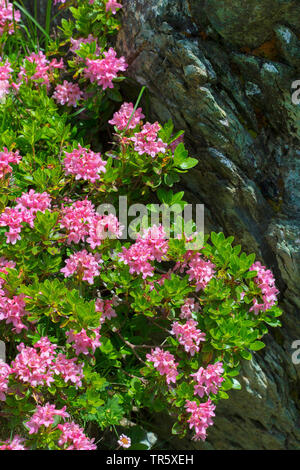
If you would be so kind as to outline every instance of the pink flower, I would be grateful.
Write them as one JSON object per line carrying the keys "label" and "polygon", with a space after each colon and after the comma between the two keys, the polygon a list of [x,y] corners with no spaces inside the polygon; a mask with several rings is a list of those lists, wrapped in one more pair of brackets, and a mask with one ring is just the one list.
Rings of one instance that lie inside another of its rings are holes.
{"label": "pink flower", "polygon": [[107,319],[109,320],[114,317],[118,317],[115,311],[112,307],[114,305],[115,307],[116,303],[116,299],[107,299],[103,300],[99,298],[97,298],[95,304],[95,308],[97,312],[101,312],[102,314],[100,319],[100,323],[102,323]]}
{"label": "pink flower", "polygon": [[175,363],[175,358],[169,351],[165,351],[156,346],[155,350],[151,350],[151,354],[146,355],[147,360],[153,362],[155,367],[160,373],[160,375],[166,375],[166,381],[168,385],[171,382],[175,383],[178,373],[177,369],[178,363]]}
{"label": "pink flower", "polygon": [[191,354],[193,357],[195,353],[200,351],[199,345],[201,341],[205,341],[205,334],[196,328],[197,322],[192,319],[190,319],[183,325],[177,322],[172,323],[172,328],[170,332],[173,335],[175,335],[180,344],[183,345],[186,352]]}
{"label": "pink flower", "polygon": [[63,162],[65,169],[65,173],[75,175],[76,180],[82,179],[91,181],[93,183],[100,178],[99,172],[104,173],[106,172],[105,166],[107,162],[101,159],[101,153],[95,153],[92,151],[82,147],[79,143],[78,145],[78,149],[75,149],[70,152],[65,152],[66,157]]}
{"label": "pink flower", "polygon": [[[109,121],[108,121],[111,125],[115,125],[120,132],[125,129],[127,125],[134,108],[133,104],[125,102],[122,105],[119,111],[114,113],[113,118]],[[134,129],[140,122],[145,116],[142,113],[142,108],[137,108],[128,126],[128,129]]]}
{"label": "pink flower", "polygon": [[111,10],[113,15],[117,14],[116,13],[116,9],[122,8],[122,5],[115,0],[108,0],[106,4],[106,11],[107,11]]}
{"label": "pink flower", "polygon": [[125,71],[127,67],[124,56],[119,59],[116,57],[116,53],[112,47],[106,52],[104,52],[104,59],[91,59],[87,58],[86,61],[87,67],[84,71],[85,76],[89,79],[92,83],[95,82],[103,87],[103,89],[109,88],[113,88],[112,80],[117,77],[117,73],[120,71]]}
{"label": "pink flower", "polygon": [[221,362],[219,362],[210,365],[205,369],[201,366],[198,371],[190,376],[195,379],[196,383],[194,387],[194,395],[198,395],[202,398],[205,394],[208,395],[211,393],[216,394],[221,384],[225,379],[221,376],[224,372],[223,365]]}
{"label": "pink flower", "polygon": [[6,32],[11,35],[15,32],[14,26],[14,22],[16,23],[20,22],[21,18],[21,16],[20,11],[14,8],[12,3],[11,3],[7,0],[0,0],[0,36],[1,36]]}
{"label": "pink flower", "polygon": [[70,106],[77,107],[77,103],[81,98],[83,94],[78,85],[79,84],[69,82],[65,80],[64,80],[63,84],[58,84],[56,87],[52,97],[60,104],[63,105],[67,104],[67,106]]}
{"label": "pink flower", "polygon": [[[33,348],[26,346],[22,343],[16,348],[20,351],[11,365],[12,371],[15,375],[17,380],[19,380],[24,383],[29,383],[32,387],[43,386],[45,385],[50,386],[52,382],[54,382],[52,366],[54,359],[54,352],[56,345],[51,343],[47,338],[41,338],[41,340],[35,344]],[[36,350],[40,348],[40,353]]]}
{"label": "pink flower", "polygon": [[5,95],[9,93],[11,76],[11,73],[13,70],[9,61],[7,59],[4,64],[0,66],[0,102],[2,101],[5,96]]}
{"label": "pink flower", "polygon": [[17,435],[12,439],[12,441],[9,440],[5,441],[3,445],[0,445],[0,450],[27,450],[23,445],[24,439]]}
{"label": "pink flower", "polygon": [[82,328],[82,329],[79,333],[75,333],[73,329],[65,333],[68,338],[67,343],[75,342],[73,346],[77,355],[81,353],[85,355],[90,354],[89,348],[94,353],[97,348],[101,346],[100,340],[100,333],[99,335],[100,328],[95,328],[97,329],[92,330],[92,335],[94,332],[95,338],[88,336],[86,330]]}
{"label": "pink flower", "polygon": [[65,383],[70,382],[77,388],[82,386],[82,381],[80,380],[84,377],[83,370],[83,363],[76,363],[76,358],[68,359],[63,353],[59,353],[56,358],[56,362],[52,365],[52,369],[57,375],[61,375]]}
{"label": "pink flower", "polygon": [[181,308],[180,318],[185,319],[191,319],[192,317],[192,313],[194,312],[198,312],[200,308],[200,307],[199,303],[195,303],[195,300],[192,298],[187,298]]}
{"label": "pink flower", "polygon": [[25,423],[29,429],[29,434],[33,434],[38,432],[41,426],[50,427],[54,422],[54,416],[60,416],[63,418],[69,417],[69,415],[66,411],[66,405],[60,410],[56,410],[55,405],[49,404],[51,403],[47,403],[43,406],[37,406],[36,410],[29,421]]}
{"label": "pink flower", "polygon": [[71,206],[62,208],[62,212],[61,227],[66,229],[68,233],[68,238],[67,240],[70,245],[71,242],[78,243],[81,241],[85,241],[85,239],[89,234],[89,230],[90,226],[93,222],[96,214],[93,204],[86,199],[82,201],[78,201],[74,202]]}
{"label": "pink flower", "polygon": [[[5,146],[1,152],[0,150],[0,178],[2,178],[7,174],[11,173],[12,169],[11,164],[17,164],[21,161],[21,157],[18,150],[14,152],[13,151],[9,151]],[[0,99],[1,97],[1,89],[0,91]],[[1,84],[1,79],[0,81],[0,86]]]}
{"label": "pink flower", "polygon": [[[76,53],[76,51],[80,50],[81,44],[85,44],[95,42],[97,41],[97,37],[96,39],[92,34],[89,34],[87,38],[79,37],[81,38],[76,39],[70,38],[70,41],[72,45],[70,48],[70,51],[74,53]],[[97,44],[96,48],[95,55],[99,55],[101,50],[99,46]]]}
{"label": "pink flower", "polygon": [[125,434],[121,434],[119,437],[118,443],[121,447],[125,448],[129,448],[131,445],[131,439],[127,436]]}
{"label": "pink flower", "polygon": [[31,188],[28,193],[23,193],[22,196],[16,199],[17,204],[15,208],[6,207],[0,216],[0,226],[8,226],[10,230],[5,233],[7,239],[7,243],[15,244],[17,240],[21,240],[20,234],[22,227],[22,223],[28,223],[32,229],[34,225],[34,220],[38,211],[43,212],[50,207],[51,200],[49,195],[46,192],[42,193],[37,193]]}
{"label": "pink flower", "polygon": [[154,226],[146,230],[142,235],[138,235],[138,239],[127,250],[124,246],[122,249],[122,253],[119,254],[120,260],[129,265],[129,270],[131,274],[135,273],[142,274],[143,278],[154,275],[154,267],[149,262],[155,260],[160,262],[164,256],[166,256],[168,249],[168,242],[166,239],[166,234],[162,226],[157,227],[155,224]]}
{"label": "pink flower", "polygon": [[[23,66],[20,67],[20,71],[18,76],[19,82],[25,81],[27,83],[29,79],[34,82],[36,82],[36,86],[39,86],[41,84],[46,84],[48,91],[50,87],[50,75],[55,68],[64,68],[64,64],[62,58],[59,63],[55,58],[51,61],[48,60],[43,52],[39,51],[38,53],[31,53],[30,56],[26,56],[23,63]],[[30,73],[28,66],[30,64],[34,64],[34,69],[33,74],[30,66]]]}
{"label": "pink flower", "polygon": [[100,274],[99,267],[100,269],[100,260],[99,255],[93,255],[89,253],[85,249],[71,255],[66,262],[66,266],[60,270],[66,278],[72,276],[75,272],[90,284],[94,284],[94,278]]}
{"label": "pink flower", "polygon": [[188,401],[187,399],[185,406],[187,410],[191,415],[188,421],[190,429],[194,428],[196,433],[192,440],[196,441],[200,439],[204,441],[206,438],[206,429],[213,424],[212,417],[215,416],[214,409],[215,411],[215,405],[213,405],[210,399],[204,403],[200,403],[199,405],[194,401]]}
{"label": "pink flower", "polygon": [[267,270],[265,266],[262,266],[260,262],[256,262],[248,269],[251,271],[257,271],[257,275],[254,280],[261,290],[262,294],[263,303],[261,304],[258,303],[256,298],[254,299],[253,304],[249,311],[253,311],[257,315],[261,311],[265,311],[271,308],[275,304],[277,300],[277,296],[279,292],[275,286],[275,280],[273,275],[271,271]]}
{"label": "pink flower", "polygon": [[90,439],[84,434],[83,429],[73,422],[69,422],[62,424],[58,424],[57,428],[61,430],[62,433],[58,442],[59,446],[63,447],[63,449],[68,450],[95,450],[98,448],[94,443],[94,438]]}
{"label": "pink flower", "polygon": [[11,373],[11,369],[1,358],[0,361],[0,401],[5,401],[6,397],[6,394],[8,390],[8,386],[9,376]]}
{"label": "pink flower", "polygon": [[6,324],[12,323],[14,327],[13,329],[16,333],[20,333],[22,329],[29,329],[23,324],[22,319],[27,313],[25,310],[24,294],[20,294],[11,298],[7,297],[4,295],[0,296],[0,320],[5,320]]}
{"label": "pink flower", "polygon": [[142,130],[134,135],[134,136],[130,138],[134,143],[134,148],[140,155],[144,154],[148,154],[152,157],[154,157],[159,153],[165,153],[167,146],[167,144],[163,142],[160,138],[157,138],[157,134],[161,127],[158,122],[151,124],[148,122],[143,125]]}
{"label": "pink flower", "polygon": [[213,277],[215,273],[214,269],[215,265],[209,261],[206,261],[202,258],[200,253],[196,253],[188,263],[190,269],[186,272],[189,276],[189,281],[196,281],[196,291],[200,290],[205,288],[209,282]]}

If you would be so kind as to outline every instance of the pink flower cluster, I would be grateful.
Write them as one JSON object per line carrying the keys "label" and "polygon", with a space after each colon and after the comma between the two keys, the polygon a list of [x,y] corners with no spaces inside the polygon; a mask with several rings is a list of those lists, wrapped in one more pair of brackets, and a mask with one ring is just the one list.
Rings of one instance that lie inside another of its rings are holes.
{"label": "pink flower cluster", "polygon": [[56,87],[52,97],[60,104],[70,106],[77,107],[77,103],[81,98],[83,94],[78,85],[79,84],[69,82],[65,80],[64,79],[63,84],[58,84]]}
{"label": "pink flower cluster", "polygon": [[[76,53],[76,51],[80,50],[81,44],[89,44],[93,42],[97,41],[97,37],[96,39],[92,34],[89,34],[87,38],[79,37],[81,38],[75,39],[71,38],[70,41],[72,45],[70,48],[70,51],[74,53]],[[100,54],[100,48],[97,44],[95,54],[98,55]]]}
{"label": "pink flower cluster", "polygon": [[67,422],[63,424],[58,424],[57,428],[62,431],[61,435],[58,442],[59,446],[63,447],[64,450],[96,450],[97,446],[94,443],[94,438],[90,439],[84,434],[83,429],[73,422]]}
{"label": "pink flower cluster", "polygon": [[175,335],[180,344],[184,346],[185,351],[193,356],[194,356],[195,352],[199,352],[199,345],[201,341],[205,341],[205,334],[196,328],[197,324],[196,320],[190,319],[183,325],[177,322],[172,323],[172,328],[170,332],[173,335]]}
{"label": "pink flower cluster", "polygon": [[[108,121],[111,125],[115,125],[120,132],[125,129],[127,125],[131,115],[133,113],[134,107],[132,103],[124,102],[118,112],[115,112],[112,120]],[[134,129],[140,122],[145,116],[142,113],[142,108],[137,108],[133,115],[131,120],[128,126],[128,129]]]}
{"label": "pink flower cluster", "polygon": [[185,408],[191,415],[188,421],[190,429],[194,428],[196,434],[192,439],[196,441],[200,439],[204,441],[206,438],[206,430],[209,426],[213,425],[212,417],[216,416],[215,415],[214,410],[215,410],[215,406],[210,399],[207,402],[198,404],[194,401],[186,401]]}
{"label": "pink flower cluster", "polygon": [[160,262],[167,253],[168,251],[168,242],[166,239],[166,234],[162,226],[158,226],[154,225],[145,231],[142,235],[138,234],[137,240],[127,250],[124,246],[122,249],[122,253],[119,254],[120,259],[129,266],[130,273],[142,274],[143,278],[154,275],[154,267],[149,262],[155,260]]}
{"label": "pink flower cluster", "polygon": [[[2,178],[7,174],[11,173],[12,169],[11,164],[17,164],[21,161],[21,157],[18,150],[14,152],[13,151],[9,151],[5,146],[1,152],[0,150],[0,178]],[[0,90],[0,99],[1,97],[1,88]],[[1,85],[1,80],[0,82],[0,87]]]}
{"label": "pink flower cluster", "polygon": [[[18,76],[20,84],[24,79],[27,84],[29,79],[32,81],[37,81],[37,85],[40,84],[46,84],[48,90],[50,86],[50,76],[54,69],[58,68],[63,69],[64,65],[62,58],[59,62],[55,59],[51,61],[48,60],[43,52],[39,51],[38,53],[31,53],[30,56],[26,56],[24,61],[23,66],[20,67],[20,71]],[[33,74],[29,75],[26,66],[27,63],[35,65],[35,69]]]}
{"label": "pink flower cluster", "polygon": [[96,348],[101,346],[100,340],[99,342],[100,337],[99,330],[100,332],[100,327],[93,330],[92,329],[92,334],[96,335],[94,338],[87,335],[86,330],[82,328],[81,332],[75,333],[73,329],[65,333],[68,338],[67,343],[75,342],[73,346],[77,355],[81,353],[85,355],[90,354],[90,348],[94,354]]}
{"label": "pink flower cluster", "polygon": [[116,57],[116,53],[112,47],[106,52],[104,52],[104,59],[91,59],[87,58],[86,63],[87,67],[84,71],[85,77],[89,79],[92,83],[95,82],[99,85],[101,85],[104,90],[107,88],[113,88],[112,80],[117,77],[117,73],[120,71],[125,71],[127,67],[124,56],[119,59]]}
{"label": "pink flower cluster", "polygon": [[[85,199],[86,200],[74,202],[71,206],[62,208],[61,227],[66,229],[68,233],[68,237],[67,241],[69,244],[73,242],[78,243],[81,241],[85,241],[94,249],[102,243],[104,238],[109,235],[112,237],[120,237],[122,232],[122,227],[114,215],[105,215],[97,214],[92,203],[89,200]],[[104,236],[104,232],[106,232],[106,236]]]}
{"label": "pink flower cluster", "polygon": [[209,261],[206,261],[202,258],[200,253],[196,253],[191,259],[188,264],[190,269],[186,271],[189,276],[189,281],[196,281],[196,291],[200,290],[205,288],[209,282],[213,277],[215,273],[214,269],[215,265]]}
{"label": "pink flower cluster", "polygon": [[105,166],[107,162],[101,159],[101,153],[95,153],[91,150],[84,148],[78,143],[78,149],[75,149],[70,152],[65,152],[66,157],[64,159],[63,164],[65,168],[65,173],[75,175],[76,180],[82,179],[91,181],[93,183],[100,178],[99,172],[105,173],[106,171]]}
{"label": "pink flower cluster", "polygon": [[113,16],[114,15],[116,14],[116,10],[122,8],[122,5],[115,0],[108,0],[106,4],[106,11],[112,11]]}
{"label": "pink flower cluster", "polygon": [[100,323],[102,323],[107,319],[109,320],[114,317],[117,317],[116,311],[112,307],[116,305],[116,299],[106,299],[104,300],[100,298],[97,298],[95,304],[95,308],[97,312],[101,312],[102,314],[100,319]]}
{"label": "pink flower cluster", "polygon": [[24,383],[29,383],[32,387],[43,386],[45,385],[50,386],[54,379],[54,374],[61,375],[66,384],[70,380],[77,388],[82,386],[81,380],[83,377],[83,365],[76,363],[76,358],[69,359],[62,353],[55,355],[56,344],[52,344],[47,337],[43,337],[32,347],[25,346],[22,342],[17,348],[19,353],[11,365],[11,370],[17,379]]}
{"label": "pink flower cluster", "polygon": [[12,323],[14,327],[13,329],[16,333],[20,333],[22,329],[29,329],[23,324],[22,319],[27,313],[25,310],[24,294],[20,294],[10,298],[4,295],[0,295],[0,320],[5,320],[7,324]]}
{"label": "pink flower cluster", "polygon": [[29,421],[25,423],[29,430],[29,434],[34,434],[38,432],[41,426],[45,426],[46,428],[50,426],[54,423],[54,416],[60,416],[63,418],[69,417],[69,415],[66,411],[66,405],[60,410],[56,410],[55,405],[49,404],[51,403],[47,403],[43,406],[37,406],[36,410]]}
{"label": "pink flower cluster", "polygon": [[46,192],[42,193],[37,193],[31,188],[28,193],[23,193],[22,196],[16,199],[17,205],[13,208],[6,207],[4,211],[0,216],[0,226],[8,226],[10,231],[5,233],[7,239],[7,243],[15,244],[17,240],[21,240],[20,234],[22,227],[22,223],[28,223],[32,229],[34,225],[34,220],[38,211],[45,212],[45,210],[50,208],[51,201],[50,197]]}
{"label": "pink flower cluster", "polygon": [[66,261],[66,266],[60,270],[64,275],[66,277],[70,277],[76,272],[79,278],[87,282],[92,285],[94,282],[94,278],[100,274],[99,270],[101,261],[100,254],[93,255],[85,250],[82,250],[71,255]]}
{"label": "pink flower cluster", "polygon": [[200,308],[200,307],[199,303],[195,303],[195,300],[192,298],[187,298],[181,308],[180,318],[185,319],[191,319],[192,317],[192,313],[194,312],[198,312]]}
{"label": "pink flower cluster", "polygon": [[160,138],[157,138],[157,134],[161,127],[158,122],[152,124],[148,122],[143,125],[141,132],[136,133],[133,137],[129,138],[134,142],[134,148],[140,155],[147,154],[154,158],[158,153],[165,153],[167,146],[167,144],[163,142]]}
{"label": "pink flower cluster", "polygon": [[0,401],[5,401],[6,397],[6,394],[8,390],[8,386],[9,376],[11,373],[11,369],[1,358],[0,361]]}
{"label": "pink flower cluster", "polygon": [[25,439],[21,438],[20,436],[16,435],[11,441],[9,440],[5,441],[4,444],[0,445],[0,450],[28,450],[24,447],[23,443]]}
{"label": "pink flower cluster", "polygon": [[7,59],[4,64],[0,66],[0,102],[6,94],[8,94],[10,86],[11,73],[13,70],[9,61]]}
{"label": "pink flower cluster", "polygon": [[171,382],[175,383],[178,373],[177,369],[178,363],[175,363],[175,358],[169,351],[165,351],[156,346],[155,350],[151,350],[151,354],[146,355],[147,360],[154,363],[154,367],[160,372],[160,375],[166,375],[166,381],[168,385]]}
{"label": "pink flower cluster", "polygon": [[[6,260],[4,257],[0,257],[0,275],[1,273],[6,274],[8,274],[7,268],[14,269],[16,265],[15,262]],[[0,277],[0,296],[4,296],[5,294],[4,290],[2,288],[6,282],[4,278]]]}
{"label": "pink flower cluster", "polygon": [[0,36],[1,36],[6,32],[11,35],[15,32],[14,27],[14,22],[16,23],[20,22],[21,18],[21,16],[20,11],[14,8],[12,3],[11,3],[7,0],[0,0]]}
{"label": "pink flower cluster", "polygon": [[205,394],[208,395],[211,393],[216,394],[218,391],[218,389],[224,380],[222,376],[224,372],[223,365],[221,362],[216,362],[218,363],[207,365],[209,366],[205,369],[201,366],[196,373],[190,375],[195,379],[196,383],[194,387],[194,395],[198,395],[202,398]]}
{"label": "pink flower cluster", "polygon": [[257,271],[257,275],[255,278],[255,283],[258,285],[262,292],[263,303],[259,304],[256,298],[254,300],[254,305],[249,309],[257,315],[261,311],[265,311],[271,308],[275,304],[277,300],[277,296],[279,292],[275,286],[275,280],[273,275],[271,271],[262,266],[260,262],[256,262],[248,269],[251,271]]}

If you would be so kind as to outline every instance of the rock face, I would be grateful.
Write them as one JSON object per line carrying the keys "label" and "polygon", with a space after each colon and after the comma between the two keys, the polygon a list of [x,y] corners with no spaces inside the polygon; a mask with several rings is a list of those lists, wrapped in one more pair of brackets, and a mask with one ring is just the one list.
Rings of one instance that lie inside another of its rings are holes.
{"label": "rock face", "polygon": [[[272,269],[282,294],[283,328],[268,335],[266,349],[256,355],[253,361],[244,365],[241,381],[244,390],[232,392],[230,400],[218,404],[215,426],[210,430],[205,444],[173,439],[169,444],[178,449],[196,448],[233,449],[300,449],[300,410],[299,391],[300,367],[292,364],[292,342],[300,338],[299,297],[300,275],[300,107],[292,98],[292,83],[300,79],[300,3],[296,0],[123,0],[123,25],[117,40],[117,51],[126,57],[130,64],[128,74],[141,85],[147,85],[150,92],[151,118],[163,121],[171,117],[177,128],[185,130],[185,140],[192,156],[199,158],[199,165],[183,180],[188,200],[205,204],[207,228],[215,227],[235,237],[247,252],[256,252],[259,259]],[[171,429],[159,427],[162,436],[167,440]]]}

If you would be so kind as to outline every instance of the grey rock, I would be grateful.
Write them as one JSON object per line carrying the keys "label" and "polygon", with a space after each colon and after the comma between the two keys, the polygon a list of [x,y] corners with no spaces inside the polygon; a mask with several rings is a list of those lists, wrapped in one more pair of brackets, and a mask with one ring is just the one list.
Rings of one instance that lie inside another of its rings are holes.
{"label": "grey rock", "polygon": [[267,337],[267,348],[255,355],[252,361],[243,365],[241,391],[232,391],[229,401],[219,402],[216,412],[215,425],[210,429],[206,443],[195,443],[187,439],[170,438],[170,427],[173,417],[158,418],[158,434],[176,449],[300,449],[300,409],[299,392],[300,366],[293,365],[291,346],[294,340],[300,339],[299,297],[300,275],[300,107],[292,103],[292,82],[299,80],[300,34],[300,2],[289,0],[123,0],[123,26],[118,35],[116,47],[129,61],[128,75],[137,85],[147,85],[150,96],[151,119],[164,121],[172,117],[177,129],[185,129],[185,140],[191,155],[199,159],[198,167],[184,176],[182,184],[190,201],[206,204],[206,230],[213,228],[234,236],[247,252],[256,252],[258,258],[274,271],[281,294],[281,305],[284,310],[283,327],[271,332]]}

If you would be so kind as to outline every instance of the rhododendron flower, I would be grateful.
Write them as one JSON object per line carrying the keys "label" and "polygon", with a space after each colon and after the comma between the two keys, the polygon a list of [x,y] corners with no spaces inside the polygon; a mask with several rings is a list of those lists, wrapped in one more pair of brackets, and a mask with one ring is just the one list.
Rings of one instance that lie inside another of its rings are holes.
{"label": "rhododendron flower", "polygon": [[93,183],[100,178],[99,172],[105,173],[106,171],[105,166],[107,162],[101,159],[101,153],[95,153],[92,151],[82,147],[79,143],[78,145],[78,149],[75,149],[70,152],[65,152],[65,157],[63,163],[65,169],[65,173],[75,175],[76,180],[82,179],[91,181]]}
{"label": "rhododendron flower", "polygon": [[127,436],[125,434],[121,434],[119,438],[118,443],[121,447],[125,448],[129,448],[131,445],[131,439]]}
{"label": "rhododendron flower", "polygon": [[73,422],[67,422],[63,424],[58,424],[57,428],[62,431],[62,433],[59,439],[58,444],[65,450],[95,450],[98,448],[94,443],[94,438],[90,439],[85,435],[83,429]]}
{"label": "rhododendron flower", "polygon": [[192,317],[192,313],[194,312],[198,312],[200,308],[200,307],[199,303],[195,303],[195,300],[192,298],[187,298],[181,308],[180,318],[185,319],[191,319]]}
{"label": "rhododendron flower", "polygon": [[0,34],[1,36],[6,32],[11,35],[15,32],[14,27],[14,22],[16,23],[20,22],[21,18],[21,16],[20,11],[14,8],[12,3],[11,3],[7,0],[0,0]]}
{"label": "rhododendron flower", "polygon": [[178,363],[175,363],[175,358],[169,351],[165,351],[156,346],[155,350],[151,350],[151,354],[146,355],[147,360],[154,363],[154,367],[160,372],[160,375],[166,375],[166,381],[168,385],[171,382],[175,383],[178,373],[177,369]]}
{"label": "rhododendron flower", "polygon": [[6,397],[5,393],[6,394],[8,390],[8,384],[9,376],[11,373],[11,369],[1,358],[0,360],[0,401],[5,401]]}
{"label": "rhododendron flower", "polygon": [[188,421],[190,429],[194,428],[196,434],[192,439],[196,441],[200,439],[204,441],[206,438],[206,431],[207,427],[213,425],[212,417],[216,416],[215,415],[214,410],[215,410],[215,406],[210,399],[207,402],[198,404],[194,401],[188,401],[187,399],[185,406],[187,410],[191,415]]}
{"label": "rhododendron flower", "polygon": [[[8,274],[7,268],[11,269],[15,268],[16,265],[15,262],[6,260],[4,257],[0,257],[0,275],[1,273],[6,274]],[[4,296],[5,295],[5,291],[1,288],[5,285],[6,282],[4,278],[0,277],[0,296]]]}
{"label": "rhododendron flower", "polygon": [[[39,51],[38,53],[31,53],[30,56],[26,56],[18,74],[18,78],[21,83],[24,79],[27,84],[29,79],[32,81],[38,81],[36,85],[42,84],[41,83],[46,85],[48,90],[50,87],[50,75],[53,71],[53,69],[57,68],[64,69],[64,64],[62,59],[58,62],[56,58],[51,61],[48,60],[43,52]],[[35,69],[33,74],[29,74],[26,68],[27,63],[35,65]]]}
{"label": "rhododendron flower", "polygon": [[168,240],[166,240],[166,234],[162,226],[157,227],[155,224],[154,226],[144,231],[142,235],[138,234],[137,240],[127,250],[124,246],[122,249],[122,253],[119,254],[120,259],[126,264],[128,264],[130,273],[142,274],[144,280],[147,276],[153,276],[154,272],[154,267],[149,262],[155,260],[160,262],[167,253],[168,251]]}
{"label": "rhododendron flower", "polygon": [[196,281],[196,291],[200,290],[205,288],[209,282],[213,277],[215,273],[215,265],[209,261],[206,261],[202,258],[200,253],[196,253],[189,262],[189,270],[186,271],[189,276],[189,281]]}
{"label": "rhododendron flower", "polygon": [[52,369],[57,375],[61,375],[66,384],[69,381],[74,384],[76,388],[81,387],[82,383],[81,379],[84,377],[83,370],[83,363],[76,363],[76,358],[68,359],[63,353],[59,353],[56,357],[56,362],[52,365]]}
{"label": "rhododendron flower", "polygon": [[102,323],[107,319],[109,320],[114,317],[117,317],[115,310],[111,307],[116,305],[116,300],[114,299],[107,299],[103,300],[99,298],[97,298],[95,303],[95,307],[96,311],[101,312],[102,312],[101,318],[100,319],[100,323]]}
{"label": "rhododendron flower", "polygon": [[215,362],[217,363],[208,365],[206,369],[200,367],[198,371],[190,376],[195,379],[196,383],[197,382],[194,386],[194,395],[198,395],[202,398],[205,394],[208,395],[211,393],[216,394],[218,391],[218,389],[224,380],[222,376],[224,372],[223,365],[221,362]]}
{"label": "rhododendron flower", "polygon": [[97,348],[101,346],[100,340],[100,333],[99,335],[100,327],[92,330],[95,336],[94,338],[87,335],[86,329],[82,329],[79,333],[75,333],[73,329],[65,333],[68,338],[67,343],[75,343],[73,346],[77,355],[81,353],[85,355],[90,354],[89,348],[94,353]]}
{"label": "rhododendron flower", "polygon": [[84,72],[85,75],[92,83],[95,82],[103,87],[103,89],[109,88],[113,88],[112,80],[117,77],[117,73],[120,71],[125,71],[128,66],[125,61],[125,57],[117,58],[116,53],[112,47],[106,52],[104,52],[104,59],[91,59],[87,58],[86,61],[87,66]]}
{"label": "rhododendron flower", "polygon": [[13,329],[16,333],[20,333],[22,329],[29,329],[23,324],[22,319],[27,313],[25,310],[24,294],[20,294],[11,298],[7,297],[4,295],[0,296],[0,320],[5,320],[6,324],[12,323],[14,327]]}
{"label": "rhododendron flower", "polygon": [[48,358],[43,355],[39,354],[36,350],[36,348],[32,348],[28,346],[24,346],[21,342],[17,347],[19,353],[11,364],[12,371],[15,375],[17,379],[24,383],[28,383],[32,386],[35,387],[39,385],[45,385],[50,386],[51,383],[54,382],[53,371],[50,366],[52,358]]}
{"label": "rhododendron flower", "polygon": [[156,136],[161,127],[157,121],[153,124],[148,122],[142,126],[142,130],[134,135],[134,136],[130,138],[134,143],[134,149],[141,155],[145,154],[149,154],[151,157],[155,157],[158,153],[165,153],[167,146],[161,139]]}
{"label": "rhododendron flower", "polygon": [[251,271],[257,271],[257,275],[254,279],[254,282],[258,285],[262,292],[263,303],[259,304],[256,297],[253,302],[253,306],[249,309],[257,315],[261,311],[265,311],[271,308],[275,304],[277,300],[277,296],[279,292],[275,286],[275,280],[273,275],[271,271],[262,266],[260,262],[256,262],[248,269]]}
{"label": "rhododendron flower", "polygon": [[4,444],[0,445],[0,450],[28,450],[24,447],[23,443],[25,440],[26,439],[19,437],[21,436],[15,435],[11,441],[9,440],[5,441]]}
{"label": "rhododendron flower", "polygon": [[66,405],[60,410],[56,410],[55,405],[49,404],[51,403],[47,403],[43,406],[37,406],[36,410],[29,421],[25,423],[29,430],[29,434],[33,434],[38,432],[41,426],[50,427],[54,422],[54,416],[60,416],[63,418],[69,417],[69,415],[66,411]]}
{"label": "rhododendron flower", "polygon": [[13,70],[10,63],[8,59],[7,59],[3,65],[0,65],[0,101],[1,103],[4,99],[5,95],[9,93],[11,76],[11,73]]}
{"label": "rhododendron flower", "polygon": [[[11,173],[13,168],[9,165],[11,164],[17,164],[21,161],[21,157],[18,150],[13,152],[14,151],[10,151],[5,147],[4,146],[3,151],[0,151],[0,178],[2,178],[7,174]],[[0,99],[1,97],[1,90],[0,92]],[[0,87],[1,85],[1,80],[0,82]]]}
{"label": "rhododendron flower", "polygon": [[[96,39],[92,34],[89,34],[87,38],[85,38],[81,37],[77,39],[71,38],[70,37],[70,41],[72,45],[70,48],[70,51],[74,53],[80,49],[81,44],[85,44],[95,42],[97,41],[97,37]],[[95,55],[99,55],[101,50],[99,46],[97,44],[96,46]]]}
{"label": "rhododendron flower", "polygon": [[122,5],[115,0],[108,0],[106,4],[106,11],[107,11],[111,10],[113,15],[117,14],[116,13],[116,10],[122,8]]}
{"label": "rhododendron flower", "polygon": [[70,277],[76,272],[82,279],[87,281],[90,285],[94,283],[94,277],[98,276],[100,273],[99,269],[101,260],[99,254],[94,255],[84,250],[81,251],[73,254],[66,261],[66,266],[60,270],[66,277]]}
{"label": "rhododendron flower", "polygon": [[205,341],[205,334],[200,330],[196,328],[197,324],[196,320],[190,319],[183,325],[177,322],[172,323],[172,328],[170,332],[171,334],[175,335],[180,344],[184,346],[185,351],[191,354],[193,357],[195,353],[200,351],[199,345],[201,341]]}
{"label": "rhododendron flower", "polygon": [[83,94],[78,85],[79,84],[69,82],[66,80],[64,80],[63,84],[58,84],[56,87],[52,97],[60,104],[70,106],[77,107],[77,103],[81,98]]}
{"label": "rhododendron flower", "polygon": [[[109,121],[108,121],[111,125],[115,125],[120,132],[125,129],[127,125],[131,115],[134,109],[134,104],[125,102],[122,105],[119,111],[114,113],[113,118]],[[142,113],[142,108],[137,108],[133,115],[129,124],[127,128],[130,129],[134,129],[141,121],[145,117]]]}

